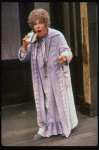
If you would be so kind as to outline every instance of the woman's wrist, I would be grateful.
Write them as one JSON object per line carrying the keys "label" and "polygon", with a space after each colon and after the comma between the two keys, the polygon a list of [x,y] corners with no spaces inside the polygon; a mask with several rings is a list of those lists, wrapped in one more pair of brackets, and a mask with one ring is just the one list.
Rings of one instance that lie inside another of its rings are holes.
{"label": "woman's wrist", "polygon": [[22,51],[25,51],[27,49],[27,45],[22,45]]}

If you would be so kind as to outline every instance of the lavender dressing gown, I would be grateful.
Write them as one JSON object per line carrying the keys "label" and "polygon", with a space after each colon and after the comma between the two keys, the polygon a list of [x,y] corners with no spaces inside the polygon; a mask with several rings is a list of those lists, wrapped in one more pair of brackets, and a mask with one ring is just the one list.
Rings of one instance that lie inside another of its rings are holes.
{"label": "lavender dressing gown", "polygon": [[[48,137],[53,135],[62,134],[67,137],[70,135],[72,129],[76,127],[78,123],[77,115],[76,113],[73,94],[72,90],[70,72],[69,68],[69,64],[72,58],[72,53],[62,33],[54,29],[50,28],[48,28],[48,34],[46,38],[41,42],[41,47],[38,46],[40,46],[36,38],[37,37],[36,33],[31,43],[24,52],[23,52],[20,47],[19,51],[18,56],[20,60],[21,61],[25,62],[31,59],[31,65],[32,77],[34,93],[35,100],[37,113],[37,120],[39,128],[39,129],[38,133],[42,135],[44,137]],[[47,77],[45,77],[44,62],[43,54],[41,50],[42,48],[43,52],[45,49],[47,53]],[[67,62],[66,62],[61,65],[60,60],[58,60],[58,57],[63,54],[67,56]]]}

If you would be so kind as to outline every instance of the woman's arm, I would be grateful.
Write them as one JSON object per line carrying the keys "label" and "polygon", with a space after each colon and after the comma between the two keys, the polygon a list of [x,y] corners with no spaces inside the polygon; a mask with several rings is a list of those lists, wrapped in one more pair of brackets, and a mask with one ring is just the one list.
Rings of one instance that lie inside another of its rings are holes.
{"label": "woman's arm", "polygon": [[31,56],[31,44],[29,44],[24,52],[22,49],[22,47],[20,48],[18,53],[18,57],[20,61],[25,62],[29,60],[30,60]]}
{"label": "woman's arm", "polygon": [[29,33],[27,33],[29,34],[25,36],[22,40],[23,44],[21,48],[19,49],[18,56],[20,60],[20,61],[25,62],[29,60],[30,60],[31,56],[31,44],[30,44],[35,34],[33,31],[33,30]]}
{"label": "woman's arm", "polygon": [[73,55],[69,46],[68,45],[66,40],[63,34],[61,33],[59,36],[58,40],[59,52],[60,54],[59,59],[61,63],[62,63],[67,60],[68,65],[69,64],[73,56]]}

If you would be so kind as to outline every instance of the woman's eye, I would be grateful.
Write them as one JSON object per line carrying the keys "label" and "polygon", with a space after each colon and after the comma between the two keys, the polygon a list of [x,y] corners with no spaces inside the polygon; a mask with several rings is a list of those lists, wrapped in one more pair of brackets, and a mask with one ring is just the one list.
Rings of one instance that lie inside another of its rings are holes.
{"label": "woman's eye", "polygon": [[39,22],[39,24],[42,24],[42,22]]}

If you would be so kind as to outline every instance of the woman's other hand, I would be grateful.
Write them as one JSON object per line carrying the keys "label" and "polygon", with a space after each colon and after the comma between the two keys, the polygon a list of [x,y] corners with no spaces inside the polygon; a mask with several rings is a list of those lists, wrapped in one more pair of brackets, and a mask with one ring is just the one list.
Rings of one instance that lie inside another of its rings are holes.
{"label": "woman's other hand", "polygon": [[66,62],[67,56],[66,55],[62,55],[58,57],[58,58],[62,64],[65,60]]}

